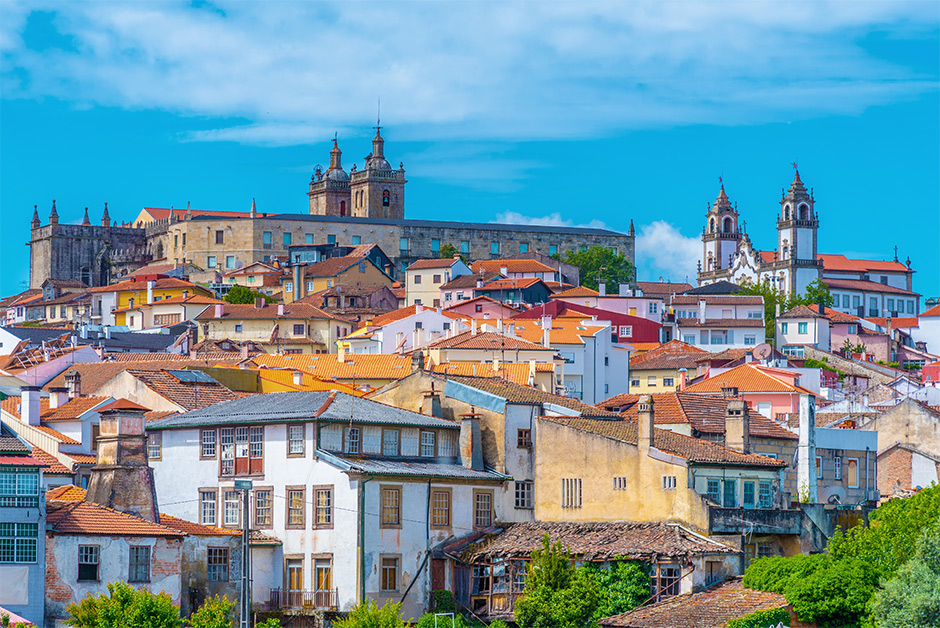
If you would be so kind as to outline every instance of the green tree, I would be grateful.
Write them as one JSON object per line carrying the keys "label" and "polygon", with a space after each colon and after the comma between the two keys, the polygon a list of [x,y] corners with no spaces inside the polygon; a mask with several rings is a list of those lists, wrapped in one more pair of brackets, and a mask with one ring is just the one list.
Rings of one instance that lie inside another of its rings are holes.
{"label": "green tree", "polygon": [[380,608],[375,601],[367,598],[364,602],[361,602],[354,607],[345,618],[334,621],[333,626],[337,628],[405,628],[406,623],[401,613],[401,603],[387,602]]}
{"label": "green tree", "polygon": [[612,563],[608,569],[599,569],[593,565],[586,565],[583,569],[593,570],[600,589],[601,599],[592,617],[595,622],[602,618],[626,612],[644,603],[650,596],[651,591],[648,567],[640,562],[627,560]]}
{"label": "green tree", "polygon": [[256,297],[263,297],[266,303],[275,303],[276,300],[270,296],[259,292],[253,291],[246,287],[239,285],[234,285],[223,299],[225,302],[233,304],[253,304]]}
{"label": "green tree", "polygon": [[815,555],[796,555],[791,557],[775,556],[755,559],[745,571],[742,583],[747,588],[773,592],[783,594],[786,588],[791,582],[803,579],[825,566],[827,559],[822,553]]}
{"label": "green tree", "polygon": [[921,537],[915,556],[900,568],[896,578],[887,582],[877,594],[872,606],[873,614],[879,628],[909,628],[913,627],[940,628],[940,531],[935,527]]}
{"label": "green tree", "polygon": [[815,622],[821,628],[839,628],[845,626],[857,626],[868,613],[868,604],[878,586],[878,574],[867,561],[856,559],[833,560],[827,559],[820,568],[805,577],[790,580],[783,593],[799,619],[808,622]]}
{"label": "green tree", "polygon": [[802,305],[811,306],[821,304],[829,308],[836,301],[830,294],[827,286],[817,279],[810,283],[803,294],[785,293],[775,289],[768,283],[759,283],[745,282],[741,284],[741,291],[737,294],[763,297],[764,302],[765,336],[766,342],[773,342],[775,335],[776,311],[778,304],[781,312],[785,312],[795,307]]}
{"label": "green tree", "polygon": [[228,600],[226,596],[215,596],[206,600],[202,606],[193,613],[188,620],[187,624],[189,628],[230,628],[234,625],[233,614],[233,606],[232,602]]}
{"label": "green tree", "polygon": [[167,593],[154,594],[144,589],[136,590],[125,582],[112,582],[107,584],[108,593],[95,596],[90,594],[77,603],[70,604],[67,609],[70,616],[65,623],[74,628],[180,628],[182,624],[178,608]]}
{"label": "green tree", "polygon": [[729,620],[725,628],[766,628],[772,626],[776,626],[781,623],[785,626],[790,626],[790,618],[789,614],[785,608],[760,610],[736,619]]}
{"label": "green tree", "polygon": [[602,246],[592,246],[582,250],[565,252],[562,261],[576,266],[580,268],[581,285],[596,290],[599,283],[604,283],[609,287],[634,281],[635,277],[634,267],[622,253]]}
{"label": "green tree", "polygon": [[841,349],[843,353],[864,353],[867,351],[867,347],[863,343],[859,343],[853,344],[850,339],[846,338],[843,343]]}
{"label": "green tree", "polygon": [[447,259],[452,258],[459,255],[462,261],[467,262],[467,256],[459,253],[457,248],[451,243],[445,243],[441,245],[439,252],[439,257],[443,259]]}

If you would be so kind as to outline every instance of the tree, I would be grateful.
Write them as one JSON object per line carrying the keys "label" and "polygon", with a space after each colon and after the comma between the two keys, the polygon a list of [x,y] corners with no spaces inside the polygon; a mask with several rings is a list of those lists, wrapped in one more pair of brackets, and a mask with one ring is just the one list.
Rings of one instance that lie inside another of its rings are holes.
{"label": "tree", "polygon": [[154,594],[144,589],[136,590],[125,582],[112,582],[107,584],[108,595],[94,596],[90,594],[77,603],[70,604],[67,609],[70,616],[65,623],[74,628],[180,628],[182,624],[178,608],[167,593]]}
{"label": "tree", "polygon": [[277,300],[270,296],[259,292],[253,291],[246,287],[239,285],[234,285],[222,300],[232,304],[253,304],[256,297],[263,297],[266,303],[273,303]]}
{"label": "tree", "polygon": [[739,295],[762,296],[764,301],[765,337],[767,343],[773,342],[775,335],[776,313],[778,305],[781,313],[801,305],[813,306],[821,304],[828,307],[834,304],[835,298],[831,296],[827,286],[817,279],[810,283],[802,295],[792,293],[788,294],[775,289],[768,283],[754,283],[746,281],[742,283]]}
{"label": "tree", "polygon": [[458,256],[466,263],[467,259],[465,255],[459,253],[457,248],[453,244],[449,243],[446,243],[441,245],[439,252],[440,259],[448,259],[453,257]]}
{"label": "tree", "polygon": [[914,626],[928,628],[940,628],[940,531],[935,527],[921,537],[915,557],[901,567],[896,578],[887,582],[877,594],[872,606],[873,614],[879,628],[906,628]]}
{"label": "tree", "polygon": [[580,267],[581,284],[586,287],[597,290],[599,283],[605,283],[608,287],[631,282],[635,279],[634,267],[621,252],[601,246],[593,246],[573,252],[567,251],[561,261]]}
{"label": "tree", "polygon": [[192,614],[186,624],[191,628],[232,628],[234,624],[233,617],[233,604],[224,596],[215,596],[206,600],[203,605]]}
{"label": "tree", "polygon": [[596,579],[600,588],[601,599],[592,617],[595,622],[599,619],[626,612],[642,604],[650,597],[651,589],[651,584],[648,567],[641,562],[624,560],[612,563],[607,570],[599,569],[591,563],[583,568],[594,571]]}
{"label": "tree", "polygon": [[401,603],[387,602],[380,608],[374,600],[368,598],[356,605],[345,618],[334,621],[333,626],[337,628],[405,628],[406,623],[401,614]]}
{"label": "tree", "polygon": [[846,338],[841,348],[843,353],[867,353],[867,347],[862,343],[858,343],[854,344],[847,338]]}
{"label": "tree", "polygon": [[783,593],[799,619],[806,622],[814,622],[821,628],[836,628],[846,626],[858,626],[863,618],[868,614],[867,604],[878,587],[878,574],[868,562],[857,559],[849,559],[837,560],[827,559],[821,563],[821,567],[804,578],[792,579],[787,585]]}

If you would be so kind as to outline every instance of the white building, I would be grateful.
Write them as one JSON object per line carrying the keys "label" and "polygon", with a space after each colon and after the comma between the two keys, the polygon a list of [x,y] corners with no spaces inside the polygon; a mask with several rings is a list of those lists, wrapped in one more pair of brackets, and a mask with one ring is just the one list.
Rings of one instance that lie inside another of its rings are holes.
{"label": "white building", "polygon": [[399,309],[376,317],[361,328],[343,338],[340,342],[351,354],[381,354],[402,353],[421,348],[434,341],[454,333],[461,333],[470,329],[463,316],[436,308],[425,307],[419,303],[408,307]]}
{"label": "white building", "polygon": [[731,348],[748,348],[764,342],[764,311],[763,296],[713,295],[678,295],[672,298],[672,306],[674,313],[675,338],[687,344],[710,351]]}
{"label": "white building", "polygon": [[791,353],[790,347],[811,345],[824,351],[830,351],[831,347],[830,326],[830,321],[824,314],[820,313],[818,308],[803,305],[792,309],[778,316],[775,323],[775,346],[784,353]]}
{"label": "white building", "polygon": [[255,598],[254,603],[277,601],[280,607],[303,606],[348,610],[367,596],[381,603],[404,600],[404,615],[417,617],[425,611],[430,594],[430,549],[447,539],[491,527],[502,515],[497,497],[507,477],[484,469],[478,418],[467,417],[460,424],[335,392],[291,392],[250,396],[149,423],[150,459],[158,492],[168,514],[214,526],[242,527],[241,494],[234,486],[235,480],[252,480],[249,526],[282,542],[283,565],[255,565],[255,590],[269,589],[269,600]]}

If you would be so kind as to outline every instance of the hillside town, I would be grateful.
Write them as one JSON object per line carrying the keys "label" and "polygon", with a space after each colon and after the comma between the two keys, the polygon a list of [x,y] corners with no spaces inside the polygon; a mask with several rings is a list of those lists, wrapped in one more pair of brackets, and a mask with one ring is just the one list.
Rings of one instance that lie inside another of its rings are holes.
{"label": "hillside town", "polygon": [[[758,249],[723,183],[703,218],[701,258],[695,284],[637,276],[634,224],[624,233],[600,229],[406,219],[404,166],[391,167],[379,128],[366,161],[345,171],[338,142],[333,140],[327,169],[315,169],[307,187],[309,214],[267,214],[253,200],[248,211],[143,207],[135,216],[102,206],[100,220],[75,207],[35,207],[29,237],[30,286],[0,299],[0,606],[11,622],[58,628],[70,620],[71,606],[119,581],[169,597],[185,617],[218,595],[234,601],[236,620],[246,627],[273,617],[286,627],[327,626],[369,601],[398,604],[405,619],[443,610],[441,591],[465,621],[527,623],[524,601],[534,560],[558,541],[573,564],[601,567],[630,560],[647,578],[633,607],[595,619],[600,626],[719,626],[757,612],[782,613],[790,626],[815,626],[783,595],[742,586],[742,575],[757,559],[821,554],[833,537],[866,523],[876,508],[912,500],[940,481],[940,302],[916,291],[913,266],[893,249],[876,261],[817,250],[819,223],[815,198],[796,168],[779,202],[776,243]],[[695,623],[704,607],[714,623]]]}

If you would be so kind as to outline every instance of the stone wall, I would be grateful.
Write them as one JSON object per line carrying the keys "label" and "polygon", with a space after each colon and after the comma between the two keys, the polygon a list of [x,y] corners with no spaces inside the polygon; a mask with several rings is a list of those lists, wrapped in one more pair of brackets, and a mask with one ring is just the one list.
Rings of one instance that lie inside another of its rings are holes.
{"label": "stone wall", "polygon": [[120,258],[121,263],[138,263],[142,265],[153,256],[145,236],[145,230],[128,227],[108,227],[89,225],[50,224],[33,229],[29,243],[30,249],[30,288],[38,288],[47,279],[78,279],[93,287],[107,284],[114,274],[112,268],[115,258]]}

